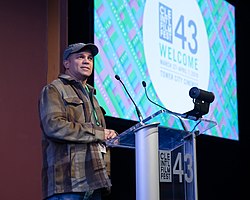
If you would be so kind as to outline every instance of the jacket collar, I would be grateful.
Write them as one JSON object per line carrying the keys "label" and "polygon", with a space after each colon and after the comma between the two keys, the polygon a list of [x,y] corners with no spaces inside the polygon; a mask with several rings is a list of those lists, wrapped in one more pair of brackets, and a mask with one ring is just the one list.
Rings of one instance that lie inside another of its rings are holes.
{"label": "jacket collar", "polygon": [[[71,82],[73,84],[81,84],[80,81],[77,80],[70,76],[66,74],[61,74],[57,77],[60,79],[62,79],[66,81],[67,82]],[[93,92],[94,96],[96,93],[96,91],[94,87],[88,84],[86,84],[90,91]]]}

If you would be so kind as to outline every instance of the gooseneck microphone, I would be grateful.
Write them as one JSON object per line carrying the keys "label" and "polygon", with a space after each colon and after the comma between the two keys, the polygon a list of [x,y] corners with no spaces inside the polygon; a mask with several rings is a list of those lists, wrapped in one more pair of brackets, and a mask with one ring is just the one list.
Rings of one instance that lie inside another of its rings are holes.
{"label": "gooseneck microphone", "polygon": [[127,90],[127,89],[122,81],[118,75],[115,75],[115,77],[119,82],[120,80],[120,82],[123,86],[130,99],[133,103],[135,107],[136,111],[138,117],[140,122],[142,122],[143,118],[141,113],[138,107],[135,103],[131,96]]}
{"label": "gooseneck microphone", "polygon": [[187,131],[187,129],[184,123],[180,117],[175,113],[158,104],[151,100],[148,96],[146,88],[146,82],[144,81],[142,81],[142,84],[145,90],[145,93],[148,100],[152,103],[161,108],[169,113],[173,114],[174,115],[179,119],[182,126],[185,131]]}
{"label": "gooseneck microphone", "polygon": [[144,81],[142,81],[142,84],[145,90],[145,93],[148,100],[152,103],[165,110],[171,113],[172,113],[172,112],[168,110],[164,107],[156,103],[149,98],[147,92],[146,86],[146,82]]}

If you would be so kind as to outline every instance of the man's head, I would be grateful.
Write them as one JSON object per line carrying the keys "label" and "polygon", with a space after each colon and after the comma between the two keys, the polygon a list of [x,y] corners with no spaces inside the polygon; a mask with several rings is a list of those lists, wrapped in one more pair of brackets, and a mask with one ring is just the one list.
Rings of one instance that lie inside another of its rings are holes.
{"label": "man's head", "polygon": [[71,54],[79,52],[85,50],[89,50],[92,54],[93,57],[98,54],[99,51],[97,46],[95,44],[91,43],[83,44],[85,43],[74,43],[76,44],[71,44],[64,50],[63,59],[63,60],[67,60],[67,59]]}
{"label": "man's head", "polygon": [[64,52],[63,57],[63,63],[66,70],[65,73],[69,75],[78,80],[80,80],[86,82],[87,79],[91,74],[93,70],[93,57],[98,54],[98,50],[97,46],[91,43],[86,44],[82,43],[75,43],[77,44],[72,44],[67,47]]}

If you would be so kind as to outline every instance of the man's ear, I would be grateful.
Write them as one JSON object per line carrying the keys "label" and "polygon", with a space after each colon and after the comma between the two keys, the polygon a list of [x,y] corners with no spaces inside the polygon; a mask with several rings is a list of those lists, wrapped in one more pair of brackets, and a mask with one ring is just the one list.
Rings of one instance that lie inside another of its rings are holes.
{"label": "man's ear", "polygon": [[65,60],[64,59],[63,64],[66,69],[69,69],[69,61],[67,60]]}

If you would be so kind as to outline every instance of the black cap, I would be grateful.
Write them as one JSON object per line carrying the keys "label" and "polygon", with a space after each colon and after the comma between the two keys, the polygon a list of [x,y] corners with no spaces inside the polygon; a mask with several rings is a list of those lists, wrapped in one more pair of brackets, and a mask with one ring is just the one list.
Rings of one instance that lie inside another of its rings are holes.
{"label": "black cap", "polygon": [[82,50],[90,50],[92,54],[92,56],[93,56],[97,55],[99,51],[97,46],[95,44],[91,43],[86,43],[88,44],[82,43],[74,43],[76,44],[71,44],[64,50],[63,59],[63,60],[67,60],[67,58],[68,58],[70,54],[78,52]]}

